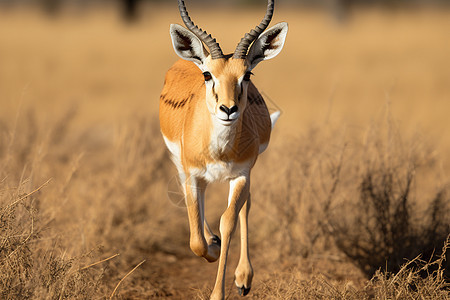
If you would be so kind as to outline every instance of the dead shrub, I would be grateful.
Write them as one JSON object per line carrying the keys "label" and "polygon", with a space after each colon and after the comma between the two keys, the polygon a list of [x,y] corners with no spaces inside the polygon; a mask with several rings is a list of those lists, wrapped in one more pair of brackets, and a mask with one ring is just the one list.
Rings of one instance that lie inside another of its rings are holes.
{"label": "dead shrub", "polygon": [[[420,140],[415,137],[407,139],[401,136],[392,121],[388,119],[384,125],[373,126],[359,152],[351,154],[353,172],[342,176],[350,175],[354,180],[353,193],[348,193],[346,198],[338,205],[334,205],[335,211],[326,210],[327,222],[325,230],[334,240],[338,248],[370,277],[380,268],[386,271],[398,272],[406,260],[411,260],[420,255],[426,260],[431,260],[442,254],[437,249],[443,244],[450,231],[450,212],[448,188],[444,185],[434,183],[442,181],[433,168],[433,153],[420,144]],[[422,181],[429,185],[427,189],[423,189]],[[443,267],[448,270],[448,262]],[[428,188],[434,185],[435,190]]]}

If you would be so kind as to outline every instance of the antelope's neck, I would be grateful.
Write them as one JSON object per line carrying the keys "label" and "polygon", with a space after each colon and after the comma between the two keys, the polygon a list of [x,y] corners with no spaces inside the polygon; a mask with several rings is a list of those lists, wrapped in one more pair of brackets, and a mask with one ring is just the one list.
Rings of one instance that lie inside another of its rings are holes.
{"label": "antelope's neck", "polygon": [[226,163],[231,163],[239,156],[235,147],[241,133],[242,123],[242,116],[234,124],[227,126],[220,124],[216,117],[210,113],[206,105],[205,99],[200,97],[195,99],[191,106],[185,111],[181,137],[181,145],[182,149],[181,156],[181,160],[184,166],[188,168],[205,168],[208,164],[225,162]]}
{"label": "antelope's neck", "polygon": [[229,180],[248,173],[254,161],[250,159],[251,160],[239,161],[240,155],[237,145],[241,139],[242,131],[242,116],[233,124],[229,126],[222,125],[207,109],[205,104],[204,116],[206,116],[206,120],[203,124],[210,124],[208,130],[200,131],[194,131],[190,134],[196,134],[199,142],[202,140],[202,147],[200,152],[190,152],[185,154],[190,155],[183,157],[191,164],[184,164],[185,172],[196,177],[201,177],[209,182]]}
{"label": "antelope's neck", "polygon": [[212,124],[210,133],[209,150],[212,159],[227,162],[231,161],[236,158],[237,154],[235,145],[238,140],[241,133],[242,123],[242,116],[234,123],[229,126],[225,126],[218,121],[214,115],[210,114],[211,124]]}

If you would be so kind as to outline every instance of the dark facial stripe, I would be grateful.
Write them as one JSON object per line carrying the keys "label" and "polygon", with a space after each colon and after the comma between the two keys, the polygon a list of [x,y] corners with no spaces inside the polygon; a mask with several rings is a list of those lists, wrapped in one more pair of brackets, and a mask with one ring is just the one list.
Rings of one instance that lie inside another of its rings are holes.
{"label": "dark facial stripe", "polygon": [[219,99],[218,100],[218,95],[215,91],[215,87],[214,89],[215,85],[215,83],[213,83],[212,91],[214,96],[215,96],[216,100],[217,103]]}
{"label": "dark facial stripe", "polygon": [[243,83],[241,83],[240,88],[240,93],[238,97],[239,101],[240,101],[243,94]]}

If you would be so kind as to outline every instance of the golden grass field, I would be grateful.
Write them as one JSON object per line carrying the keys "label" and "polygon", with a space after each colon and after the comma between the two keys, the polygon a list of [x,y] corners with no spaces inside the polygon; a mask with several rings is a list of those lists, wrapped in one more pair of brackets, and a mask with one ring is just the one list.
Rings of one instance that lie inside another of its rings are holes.
{"label": "golden grass field", "polygon": [[[450,38],[450,11],[434,9],[356,10],[347,24],[338,24],[324,11],[279,5],[272,23],[288,21],[290,27],[285,47],[279,57],[259,65],[252,80],[266,96],[269,109],[281,109],[282,115],[274,130],[270,147],[260,158],[252,174],[252,210],[250,214],[250,247],[255,275],[249,299],[448,299],[448,254],[439,254],[450,231],[449,155],[450,147]],[[158,101],[166,70],[177,60],[168,35],[169,23],[182,23],[175,5],[148,5],[137,24],[124,24],[113,7],[83,11],[74,10],[50,19],[31,9],[0,10],[0,299],[90,299],[207,298],[213,286],[217,266],[194,256],[189,247],[186,209],[167,194],[176,189],[176,175],[158,129]],[[193,6],[189,11],[195,22],[215,35],[225,52],[231,52],[244,33],[259,22],[265,9],[247,8],[242,11],[226,7],[218,10]],[[226,203],[227,186],[215,184],[207,192],[207,218],[215,230]],[[228,299],[238,298],[232,278],[238,258],[238,238],[231,245],[227,282]],[[436,255],[427,263],[415,265],[421,259],[428,260],[433,249]],[[400,266],[421,253],[421,257],[404,268]],[[386,266],[395,276],[375,271]]]}

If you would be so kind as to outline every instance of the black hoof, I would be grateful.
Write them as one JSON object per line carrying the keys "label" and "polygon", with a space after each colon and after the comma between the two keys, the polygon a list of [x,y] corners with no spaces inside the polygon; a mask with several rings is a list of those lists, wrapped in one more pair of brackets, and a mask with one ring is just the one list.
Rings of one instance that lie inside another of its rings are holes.
{"label": "black hoof", "polygon": [[240,296],[246,296],[250,291],[251,287],[247,288],[246,289],[243,285],[243,287],[238,287],[238,292]]}
{"label": "black hoof", "polygon": [[220,238],[216,235],[215,234],[212,238],[212,243],[214,244],[218,244],[216,245],[221,246],[221,242]]}

